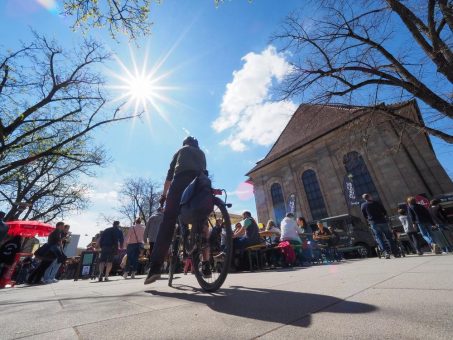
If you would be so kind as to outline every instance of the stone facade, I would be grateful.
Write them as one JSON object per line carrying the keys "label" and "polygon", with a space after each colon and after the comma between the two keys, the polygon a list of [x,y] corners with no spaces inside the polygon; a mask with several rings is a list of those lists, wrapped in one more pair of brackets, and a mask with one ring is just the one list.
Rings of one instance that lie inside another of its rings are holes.
{"label": "stone facade", "polygon": [[[398,204],[405,201],[406,197],[419,194],[425,194],[429,197],[453,191],[453,183],[437,159],[429,139],[425,134],[414,128],[404,126],[405,133],[401,133],[402,126],[372,111],[367,111],[357,114],[357,107],[328,106],[318,107],[319,112],[313,112],[314,105],[301,105],[266,157],[262,160],[247,174],[254,185],[258,220],[265,223],[269,219],[278,220],[271,193],[271,186],[275,183],[280,185],[286,209],[290,195],[295,196],[295,214],[304,216],[309,220],[313,220],[312,212],[302,179],[302,175],[307,169],[315,172],[328,217],[348,213],[361,217],[360,211],[357,205],[348,205],[344,192],[344,181],[348,175],[344,163],[345,155],[353,150],[361,155],[381,201],[389,212],[395,214]],[[401,115],[420,122],[421,116],[415,101],[399,104]],[[316,125],[305,127],[317,119]],[[332,125],[330,117],[335,117],[336,122]],[[330,124],[327,130],[324,124]]]}

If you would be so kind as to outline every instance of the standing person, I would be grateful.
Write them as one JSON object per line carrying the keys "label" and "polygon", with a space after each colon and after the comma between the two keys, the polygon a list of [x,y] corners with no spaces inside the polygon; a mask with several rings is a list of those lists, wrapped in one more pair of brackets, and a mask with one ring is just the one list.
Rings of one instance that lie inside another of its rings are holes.
{"label": "standing person", "polygon": [[47,247],[44,245],[47,249],[40,263],[33,271],[30,275],[27,281],[30,284],[39,284],[44,275],[46,271],[52,263],[60,254],[63,236],[63,231],[65,224],[64,222],[58,222],[54,231],[51,232],[48,238]]}
{"label": "standing person", "polygon": [[414,228],[418,228],[423,237],[427,243],[431,248],[433,253],[436,253],[438,250],[438,246],[434,242],[431,235],[430,231],[431,227],[434,223],[429,212],[425,207],[421,205],[416,203],[416,199],[413,197],[407,197],[408,209],[408,216],[409,216]]}
{"label": "standing person", "polygon": [[439,245],[444,253],[448,253],[449,251],[453,251],[453,248],[445,236],[444,230],[445,232],[447,229],[448,221],[447,214],[444,208],[440,204],[440,200],[435,199],[430,202],[430,206],[429,211],[432,219],[434,223],[433,237],[438,245]]}
{"label": "standing person", "polygon": [[152,215],[149,219],[146,225],[146,227],[144,233],[144,241],[148,241],[150,248],[149,247],[149,252],[150,258],[154,247],[159,229],[161,222],[162,224],[163,216],[163,208],[159,207]]}
{"label": "standing person", "polygon": [[114,256],[118,254],[118,248],[123,249],[124,239],[122,231],[119,229],[120,225],[120,221],[114,221],[112,227],[106,229],[101,233],[99,243],[101,250],[99,261],[99,275],[98,280],[101,282],[103,278],[104,267],[105,271],[104,281],[109,281],[109,275],[112,267]]}
{"label": "standing person", "polygon": [[[161,268],[169,249],[180,209],[180,205],[181,197],[186,187],[198,176],[202,173],[207,173],[206,168],[206,160],[204,152],[199,147],[198,140],[190,136],[184,139],[182,147],[174,155],[169,168],[164,185],[163,193],[159,201],[161,206],[165,205],[163,219],[159,229],[150,260],[150,270],[144,284],[149,284],[160,278],[161,274]],[[205,258],[202,264],[202,273],[207,277],[211,276],[211,270],[208,262]]]}
{"label": "standing person", "polygon": [[402,209],[398,210],[399,215],[399,219],[401,222],[405,232],[407,234],[410,241],[413,247],[416,251],[418,255],[423,255],[423,251],[422,253],[421,248],[417,235],[417,230],[407,214],[406,210]]}
{"label": "standing person", "polygon": [[0,211],[0,245],[2,244],[3,240],[6,240],[7,235],[9,228],[5,222],[4,223],[4,219],[6,215],[6,213],[2,211]]}
{"label": "standing person", "polygon": [[390,252],[392,252],[396,258],[402,256],[400,255],[395,242],[391,231],[386,219],[387,213],[382,204],[374,200],[370,194],[366,193],[362,197],[365,201],[361,206],[361,210],[364,217],[368,221],[375,236],[377,242],[381,250],[384,251],[384,255],[386,259],[390,259]]}
{"label": "standing person", "polygon": [[[51,283],[55,283],[59,281],[56,278],[56,276],[62,263],[62,259],[61,257],[54,260],[51,265],[46,271],[43,277],[44,282],[48,284]],[[61,251],[63,255],[65,253],[64,252],[69,242],[70,235],[69,228],[70,230],[70,225],[65,224],[63,228],[61,246]]]}
{"label": "standing person", "polygon": [[134,279],[137,271],[138,262],[140,251],[143,247],[144,243],[144,234],[145,228],[141,222],[141,218],[137,218],[134,225],[130,228],[126,237],[125,243],[127,246],[127,263],[124,272],[123,276],[126,280],[129,271],[131,274],[131,278]]}

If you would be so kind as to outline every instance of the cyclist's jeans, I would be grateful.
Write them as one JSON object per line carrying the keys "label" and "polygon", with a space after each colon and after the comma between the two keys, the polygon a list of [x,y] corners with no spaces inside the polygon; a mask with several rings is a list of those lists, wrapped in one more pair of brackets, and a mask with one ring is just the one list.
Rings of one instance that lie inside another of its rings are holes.
{"label": "cyclist's jeans", "polygon": [[381,250],[386,252],[390,254],[390,250],[395,255],[399,253],[398,248],[397,250],[396,244],[393,238],[393,235],[388,224],[386,223],[372,223],[371,226],[377,242]]}
{"label": "cyclist's jeans", "polygon": [[151,265],[151,271],[155,272],[159,271],[164,261],[169,249],[175,228],[175,227],[179,213],[180,203],[182,194],[186,188],[194,178],[198,176],[198,172],[184,172],[175,176],[170,186],[167,196],[165,208],[162,222],[160,226],[150,259]]}

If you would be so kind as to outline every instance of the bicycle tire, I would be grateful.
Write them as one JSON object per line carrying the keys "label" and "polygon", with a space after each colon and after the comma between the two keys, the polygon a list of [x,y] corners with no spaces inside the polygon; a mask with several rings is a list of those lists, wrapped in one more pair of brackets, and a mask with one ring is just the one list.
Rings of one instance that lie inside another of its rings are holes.
{"label": "bicycle tire", "polygon": [[217,274],[215,279],[210,279],[204,278],[201,269],[201,264],[202,250],[200,246],[192,253],[192,259],[196,278],[200,286],[204,291],[213,292],[219,289],[223,284],[228,274],[233,253],[232,230],[230,217],[223,201],[219,197],[214,197],[214,208],[208,219],[208,222],[213,219],[219,218],[216,213],[220,213],[225,229],[225,247],[223,259],[223,265],[221,266],[220,273],[216,273],[215,263],[211,249],[210,262],[212,274]]}
{"label": "bicycle tire", "polygon": [[178,259],[178,255],[181,241],[181,235],[180,231],[179,226],[175,228],[175,230],[172,241],[171,246],[171,252],[168,277],[168,286],[172,288],[172,283]]}

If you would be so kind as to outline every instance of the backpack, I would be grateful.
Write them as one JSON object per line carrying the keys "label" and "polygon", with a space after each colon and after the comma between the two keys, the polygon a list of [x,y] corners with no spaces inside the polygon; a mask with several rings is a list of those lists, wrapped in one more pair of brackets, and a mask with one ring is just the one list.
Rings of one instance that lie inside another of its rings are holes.
{"label": "backpack", "polygon": [[290,265],[294,263],[296,259],[296,255],[294,250],[291,245],[288,241],[283,241],[279,243],[278,247],[281,251],[285,259],[285,263],[288,265]]}
{"label": "backpack", "polygon": [[212,192],[211,181],[208,176],[202,173],[191,182],[183,192],[180,204],[180,219],[183,224],[193,224],[201,221],[208,217],[208,215],[212,212],[214,205],[214,201]]}

